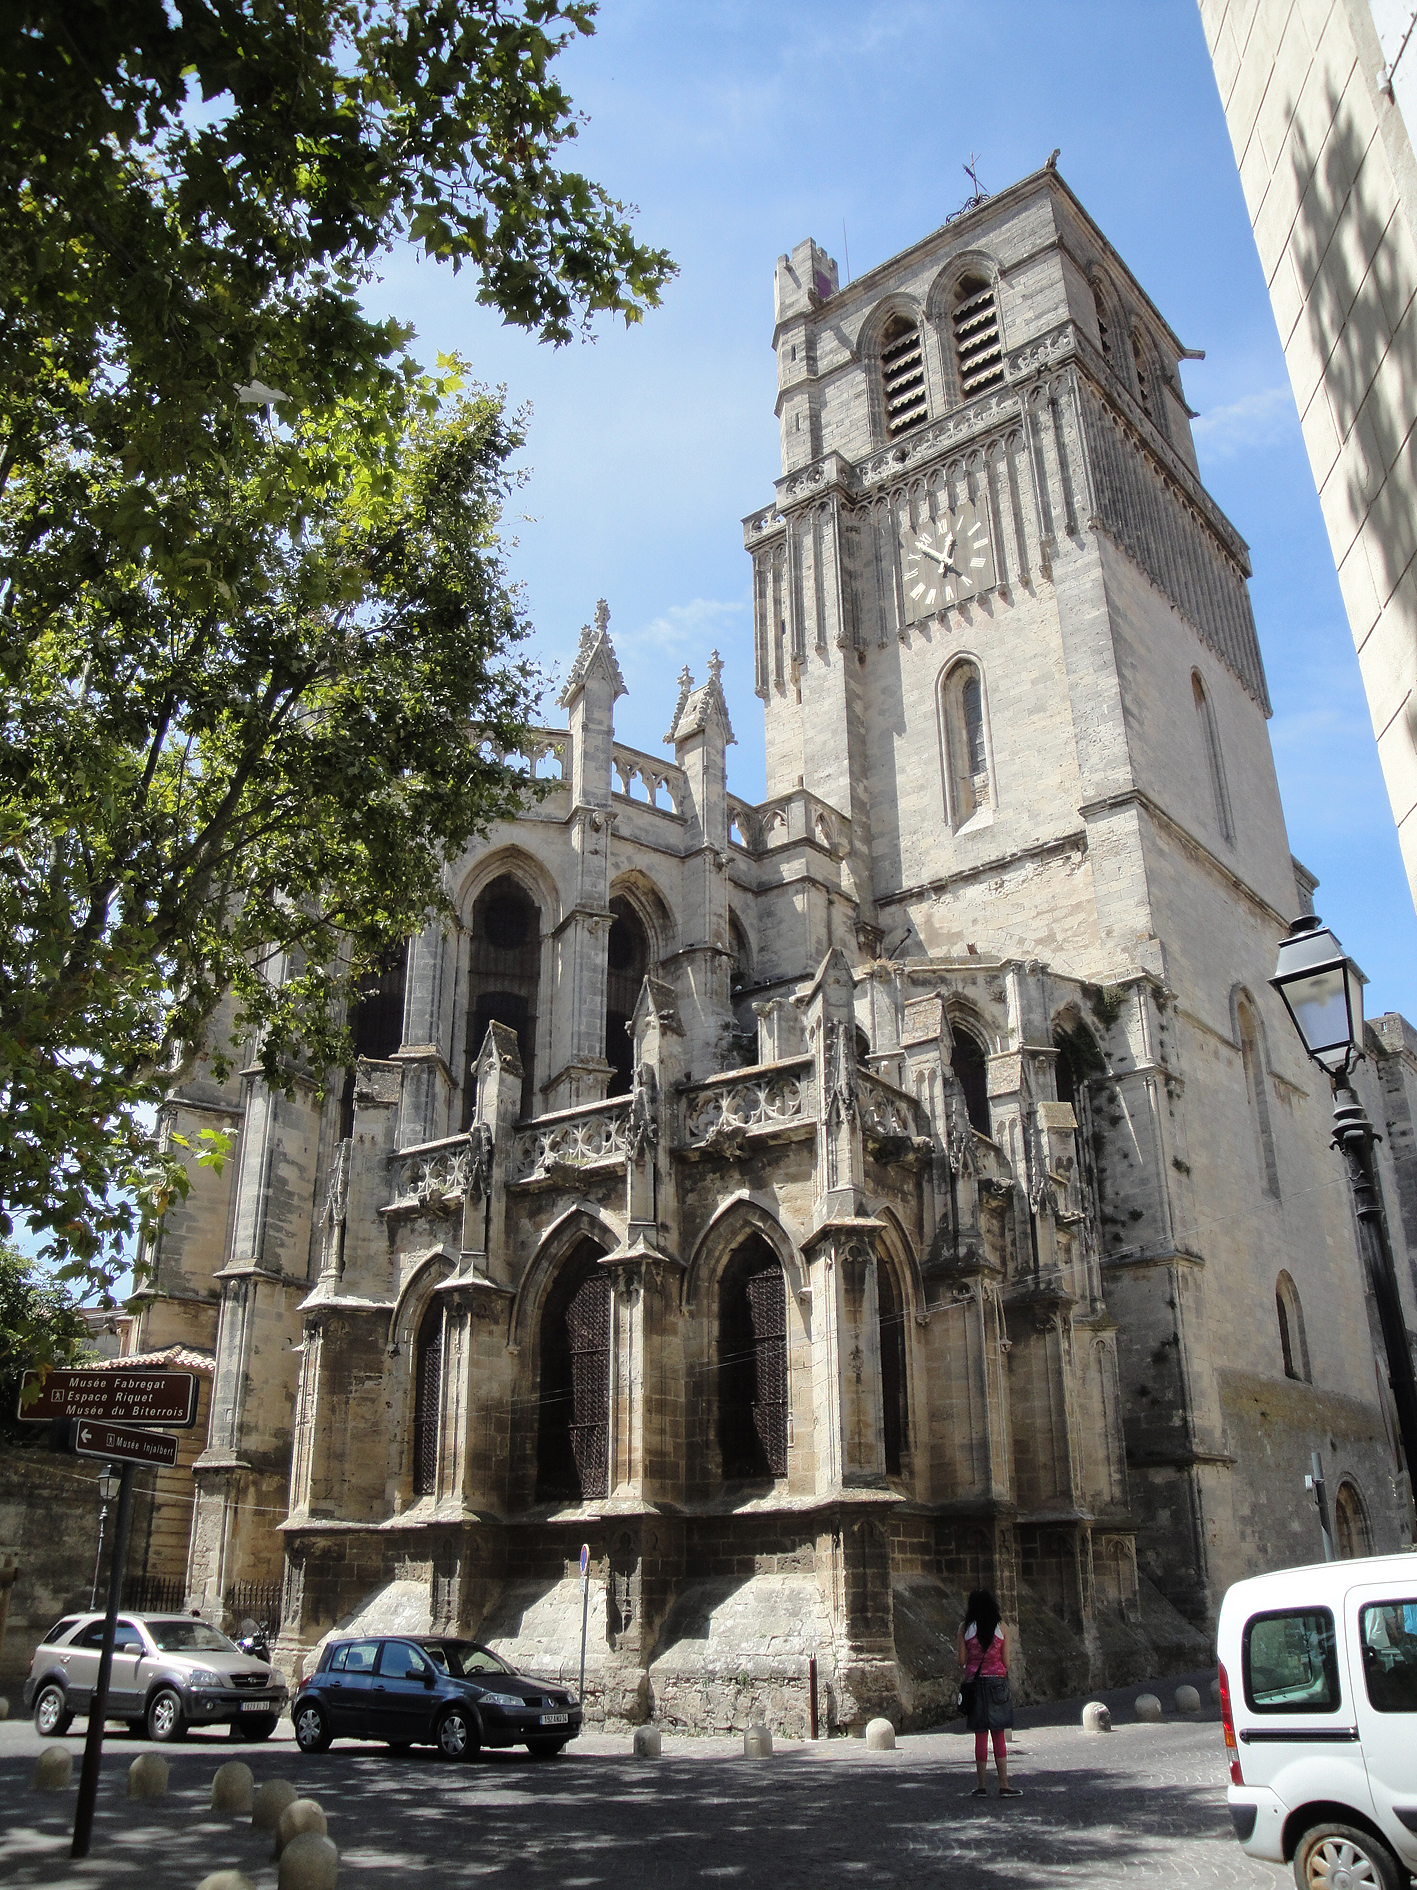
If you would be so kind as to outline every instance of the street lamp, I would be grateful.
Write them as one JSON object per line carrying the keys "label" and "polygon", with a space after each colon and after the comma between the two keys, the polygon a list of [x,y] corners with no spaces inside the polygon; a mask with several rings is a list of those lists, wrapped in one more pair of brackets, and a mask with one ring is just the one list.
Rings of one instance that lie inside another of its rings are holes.
{"label": "street lamp", "polygon": [[1378,1311],[1411,1497],[1417,1501],[1417,1384],[1373,1155],[1376,1134],[1351,1083],[1350,1070],[1363,1053],[1362,976],[1333,933],[1311,914],[1293,920],[1288,936],[1281,942],[1273,985],[1284,1002],[1308,1054],[1330,1077],[1335,1102],[1333,1143],[1343,1155],[1359,1231],[1360,1253]]}
{"label": "street lamp", "polygon": [[121,1473],[110,1463],[105,1463],[96,1480],[97,1489],[101,1500],[97,1548],[93,1581],[91,1591],[90,1610],[96,1608],[96,1598],[102,1559],[102,1552],[106,1521],[109,1513],[109,1506],[119,1491],[121,1484]]}

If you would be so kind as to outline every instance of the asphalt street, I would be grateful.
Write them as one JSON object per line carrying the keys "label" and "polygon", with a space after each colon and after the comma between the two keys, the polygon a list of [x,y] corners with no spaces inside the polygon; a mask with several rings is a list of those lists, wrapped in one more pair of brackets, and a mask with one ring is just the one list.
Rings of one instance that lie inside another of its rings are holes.
{"label": "asphalt street", "polygon": [[[1024,1798],[973,1800],[972,1739],[955,1729],[904,1737],[892,1753],[869,1753],[858,1739],[780,1744],[771,1759],[744,1760],[740,1740],[666,1736],[661,1760],[635,1760],[629,1736],[589,1734],[552,1762],[508,1752],[456,1767],[418,1750],[398,1757],[379,1746],[342,1742],[325,1754],[306,1758],[293,1745],[287,1720],[267,1745],[243,1745],[206,1733],[163,1751],[172,1764],[169,1796],[148,1804],[126,1800],[126,1770],[137,1753],[155,1749],[115,1728],[108,1734],[91,1856],[77,1865],[68,1858],[76,1792],[38,1793],[28,1787],[41,1742],[26,1720],[0,1723],[0,1879],[10,1884],[120,1890],[191,1890],[212,1869],[239,1867],[263,1890],[276,1890],[269,1836],[209,1810],[211,1775],[226,1758],[243,1757],[260,1781],[284,1776],[323,1805],[340,1852],[340,1890],[413,1890],[461,1882],[486,1890],[667,1890],[683,1885],[771,1885],[773,1890],[857,1884],[871,1874],[898,1886],[1143,1886],[1274,1890],[1289,1874],[1245,1858],[1234,1841],[1225,1807],[1223,1749],[1216,1715],[1144,1726],[1126,1717],[1133,1690],[1112,1697],[1118,1728],[1108,1736],[1083,1735],[1075,1722],[1021,1726],[1011,1749],[1010,1770]],[[77,1781],[83,1725],[68,1740]],[[1022,1717],[1063,1719],[1057,1707]]]}

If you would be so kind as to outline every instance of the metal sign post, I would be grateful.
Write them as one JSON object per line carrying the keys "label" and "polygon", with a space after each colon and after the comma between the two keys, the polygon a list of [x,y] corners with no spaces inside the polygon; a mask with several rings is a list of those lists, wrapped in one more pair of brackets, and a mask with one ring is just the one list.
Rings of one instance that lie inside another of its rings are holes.
{"label": "metal sign post", "polygon": [[70,1857],[83,1859],[88,1854],[102,1754],[103,1735],[119,1606],[130,1534],[134,1465],[127,1461],[122,1466],[117,1518],[110,1571],[109,1592],[103,1642],[96,1684],[90,1704]]}
{"label": "metal sign post", "polygon": [[1305,1487],[1313,1494],[1318,1511],[1325,1561],[1332,1561],[1336,1559],[1328,1508],[1320,1452],[1311,1452],[1311,1473],[1305,1477]]}
{"label": "metal sign post", "polygon": [[582,1622],[579,1681],[579,1696],[584,1709],[586,1643],[587,1639],[589,1546],[583,1543],[580,1554],[580,1564],[582,1603]]}

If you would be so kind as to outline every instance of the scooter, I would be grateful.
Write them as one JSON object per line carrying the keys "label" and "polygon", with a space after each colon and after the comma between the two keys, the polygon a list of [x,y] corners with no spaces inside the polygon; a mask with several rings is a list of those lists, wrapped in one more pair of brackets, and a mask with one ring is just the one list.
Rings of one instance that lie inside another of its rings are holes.
{"label": "scooter", "polygon": [[235,1644],[243,1654],[269,1664],[270,1656],[267,1626],[248,1619],[240,1623],[240,1629],[235,1639]]}

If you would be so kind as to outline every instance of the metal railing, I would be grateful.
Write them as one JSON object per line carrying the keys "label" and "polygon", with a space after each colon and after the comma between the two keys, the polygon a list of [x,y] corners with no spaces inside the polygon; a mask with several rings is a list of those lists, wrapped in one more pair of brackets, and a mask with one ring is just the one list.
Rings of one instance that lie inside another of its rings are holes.
{"label": "metal railing", "polygon": [[283,1583],[279,1580],[266,1582],[239,1582],[227,1590],[225,1605],[228,1620],[238,1627],[242,1620],[251,1619],[265,1626],[272,1635],[279,1630],[282,1615]]}

